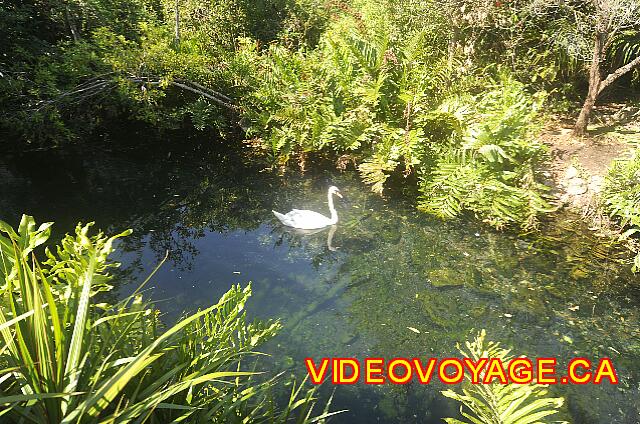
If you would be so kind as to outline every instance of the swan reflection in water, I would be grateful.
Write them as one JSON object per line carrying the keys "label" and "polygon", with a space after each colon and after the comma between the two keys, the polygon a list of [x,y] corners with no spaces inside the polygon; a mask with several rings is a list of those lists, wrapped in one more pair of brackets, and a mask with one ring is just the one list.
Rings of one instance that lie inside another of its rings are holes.
{"label": "swan reflection in water", "polygon": [[308,236],[312,235],[317,234],[324,231],[328,228],[326,245],[327,245],[328,250],[335,252],[340,248],[332,245],[333,238],[335,233],[337,229],[337,225],[330,225],[330,226],[318,229],[300,229],[288,227],[284,227],[285,232],[293,235]]}

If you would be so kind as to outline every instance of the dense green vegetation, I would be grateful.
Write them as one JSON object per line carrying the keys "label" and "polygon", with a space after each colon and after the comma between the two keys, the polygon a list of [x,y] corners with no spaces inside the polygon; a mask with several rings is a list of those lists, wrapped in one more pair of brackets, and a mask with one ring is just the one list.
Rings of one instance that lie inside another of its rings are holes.
{"label": "dense green vegetation", "polygon": [[[304,169],[308,158],[322,154],[334,159],[341,168],[353,163],[373,190],[381,193],[389,176],[402,176],[419,190],[418,207],[438,216],[450,218],[468,210],[496,227],[512,224],[533,228],[543,213],[553,209],[538,171],[546,150],[535,138],[546,109],[575,109],[588,84],[590,92],[580,117],[586,124],[597,97],[616,81],[630,87],[638,86],[638,1],[616,0],[585,2],[453,2],[360,0],[355,2],[300,0],[151,1],[125,0],[114,3],[98,0],[90,2],[39,1],[1,6],[0,33],[7,42],[0,64],[0,125],[16,138],[37,145],[64,142],[123,119],[149,121],[159,130],[186,125],[227,136],[240,126],[252,146],[259,147],[280,164],[294,159]],[[596,53],[590,76],[585,71],[592,51]]]}
{"label": "dense green vegetation", "polygon": [[[0,3],[0,145],[3,150],[30,150],[77,143],[122,123],[144,123],[157,134],[188,128],[216,140],[245,145],[273,166],[306,168],[321,159],[343,170],[350,167],[379,195],[393,185],[405,188],[418,209],[445,220],[469,214],[496,228],[514,227],[527,231],[540,227],[544,215],[559,208],[546,171],[551,155],[539,135],[552,114],[571,120],[576,143],[585,143],[596,102],[608,97],[625,103],[640,87],[640,0],[483,0],[479,1],[389,0],[35,0]],[[279,331],[279,322],[246,322],[244,307],[252,289],[234,287],[215,304],[166,327],[157,308],[138,292],[114,302],[108,256],[117,237],[89,236],[90,226],[78,226],[74,235],[45,250],[51,225],[38,226],[26,215],[17,232],[0,220],[0,329],[3,341],[0,345],[0,416],[27,422],[167,422],[177,420],[226,422],[321,421],[330,412],[317,409],[314,391],[295,385],[285,403],[274,400],[283,380],[255,377],[255,349]],[[384,261],[391,256],[432,288],[469,287],[511,294],[523,288],[494,276],[491,267],[450,270],[448,264],[426,263],[430,247],[416,248],[410,259],[388,243],[366,251],[347,266],[364,281],[376,272],[397,279]],[[620,235],[635,250],[640,232],[640,153],[612,164],[601,197],[602,208],[621,228]],[[506,388],[489,386],[444,394],[465,404],[464,418],[492,422],[485,397],[511,399],[522,394],[537,400],[519,405],[541,418],[554,413],[563,403],[540,388]],[[261,224],[257,207],[241,215],[220,195],[218,209],[204,206],[183,212],[176,203],[163,203],[165,219],[184,223],[182,238],[204,230],[203,224],[244,228]],[[452,332],[462,311],[439,291],[412,293],[435,325],[452,331],[436,340],[444,346],[463,336]],[[355,220],[344,224],[372,243],[393,224],[366,226]],[[506,304],[531,314],[545,302],[527,291]],[[473,356],[485,351],[483,335],[467,346]],[[210,201],[208,180],[190,195]],[[584,338],[595,322],[570,322]],[[150,241],[173,242],[173,225]],[[272,202],[256,192],[245,192],[246,202]],[[584,280],[590,273],[578,265],[570,276]],[[371,314],[369,307],[353,303],[353,310]],[[508,353],[489,343],[495,357]],[[447,246],[454,254],[468,256],[468,251]],[[640,271],[640,253],[632,269]],[[438,237],[427,241],[438,249]],[[621,334],[631,324],[619,324]]]}
{"label": "dense green vegetation", "polygon": [[635,257],[633,268],[636,271],[640,270],[640,253],[631,236],[637,235],[640,231],[640,154],[637,152],[630,160],[622,160],[614,162],[608,173],[606,183],[603,194],[603,200],[605,207],[612,217],[618,220],[625,231],[620,235],[621,239],[630,239],[633,246],[638,253]]}
{"label": "dense green vegetation", "polygon": [[102,233],[89,236],[90,225],[77,226],[75,236],[67,235],[58,246],[45,248],[46,260],[40,261],[36,253],[49,238],[51,222],[37,227],[32,217],[24,215],[17,232],[0,220],[0,282],[2,286],[2,300],[0,304],[0,330],[2,334],[0,400],[3,416],[16,422],[49,423],[84,422],[164,422],[188,420],[192,422],[316,422],[331,414],[325,412],[314,415],[314,391],[293,384],[290,397],[283,407],[276,407],[273,401],[275,387],[285,382],[278,378],[257,380],[254,362],[255,348],[274,335],[280,328],[279,322],[246,322],[245,304],[251,293],[251,288],[232,287],[216,304],[185,317],[169,328],[164,326],[154,305],[144,300],[138,289],[122,301],[111,303],[103,300],[112,287],[108,270],[118,265],[108,261],[114,240],[128,233],[106,238]]}

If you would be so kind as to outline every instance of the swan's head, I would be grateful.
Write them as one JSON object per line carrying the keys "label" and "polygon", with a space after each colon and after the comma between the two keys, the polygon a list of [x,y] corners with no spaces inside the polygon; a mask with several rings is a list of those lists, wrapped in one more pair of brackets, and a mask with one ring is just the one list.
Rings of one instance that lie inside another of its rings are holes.
{"label": "swan's head", "polygon": [[343,197],[341,194],[339,189],[335,186],[331,186],[330,188],[329,186],[329,194],[331,195],[335,194],[336,195],[340,198],[344,198]]}

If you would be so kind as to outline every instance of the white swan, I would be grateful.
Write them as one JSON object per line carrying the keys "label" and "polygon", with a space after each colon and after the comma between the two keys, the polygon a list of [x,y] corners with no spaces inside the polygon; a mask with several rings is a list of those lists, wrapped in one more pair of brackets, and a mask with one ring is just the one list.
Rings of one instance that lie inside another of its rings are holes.
{"label": "white swan", "polygon": [[279,219],[282,224],[293,228],[309,230],[323,228],[328,226],[335,225],[338,221],[338,216],[333,204],[333,193],[342,199],[342,196],[338,188],[332,185],[328,190],[328,202],[331,215],[330,218],[316,212],[308,210],[302,210],[294,209],[286,214],[282,214],[276,211],[272,211],[275,216]]}

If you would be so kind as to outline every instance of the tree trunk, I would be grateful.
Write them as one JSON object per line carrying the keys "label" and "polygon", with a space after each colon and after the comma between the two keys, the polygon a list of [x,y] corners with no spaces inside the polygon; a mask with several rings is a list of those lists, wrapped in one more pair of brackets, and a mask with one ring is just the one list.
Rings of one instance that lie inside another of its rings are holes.
{"label": "tree trunk", "polygon": [[574,127],[573,132],[574,136],[582,137],[586,134],[590,116],[600,91],[601,77],[600,68],[604,53],[604,49],[606,38],[606,33],[598,32],[595,37],[592,61],[590,66],[589,83],[589,87],[588,94]]}
{"label": "tree trunk", "polygon": [[589,85],[589,91],[573,130],[573,135],[579,137],[586,135],[589,119],[597,98],[598,90],[598,86],[600,82],[599,76],[594,78],[591,74],[590,76]]}
{"label": "tree trunk", "polygon": [[587,132],[587,127],[593,108],[600,93],[600,84],[602,81],[602,77],[600,74],[600,64],[604,56],[605,43],[607,39],[607,34],[598,30],[593,45],[593,57],[591,60],[591,67],[589,71],[589,91],[583,105],[573,130],[573,135],[580,137],[584,136]]}
{"label": "tree trunk", "polygon": [[80,38],[74,22],[68,5],[67,5],[65,10],[65,14],[66,20],[70,30],[72,37],[75,42],[79,41]]}
{"label": "tree trunk", "polygon": [[590,70],[588,95],[574,127],[573,134],[576,136],[583,136],[586,134],[590,116],[598,96],[608,87],[620,77],[636,68],[640,68],[640,56],[639,56],[612,72],[603,80],[600,73],[600,64],[605,54],[607,33],[599,33],[594,44],[594,54]]}
{"label": "tree trunk", "polygon": [[175,0],[175,29],[174,40],[176,47],[178,47],[180,43],[180,25],[179,4],[179,0]]}

